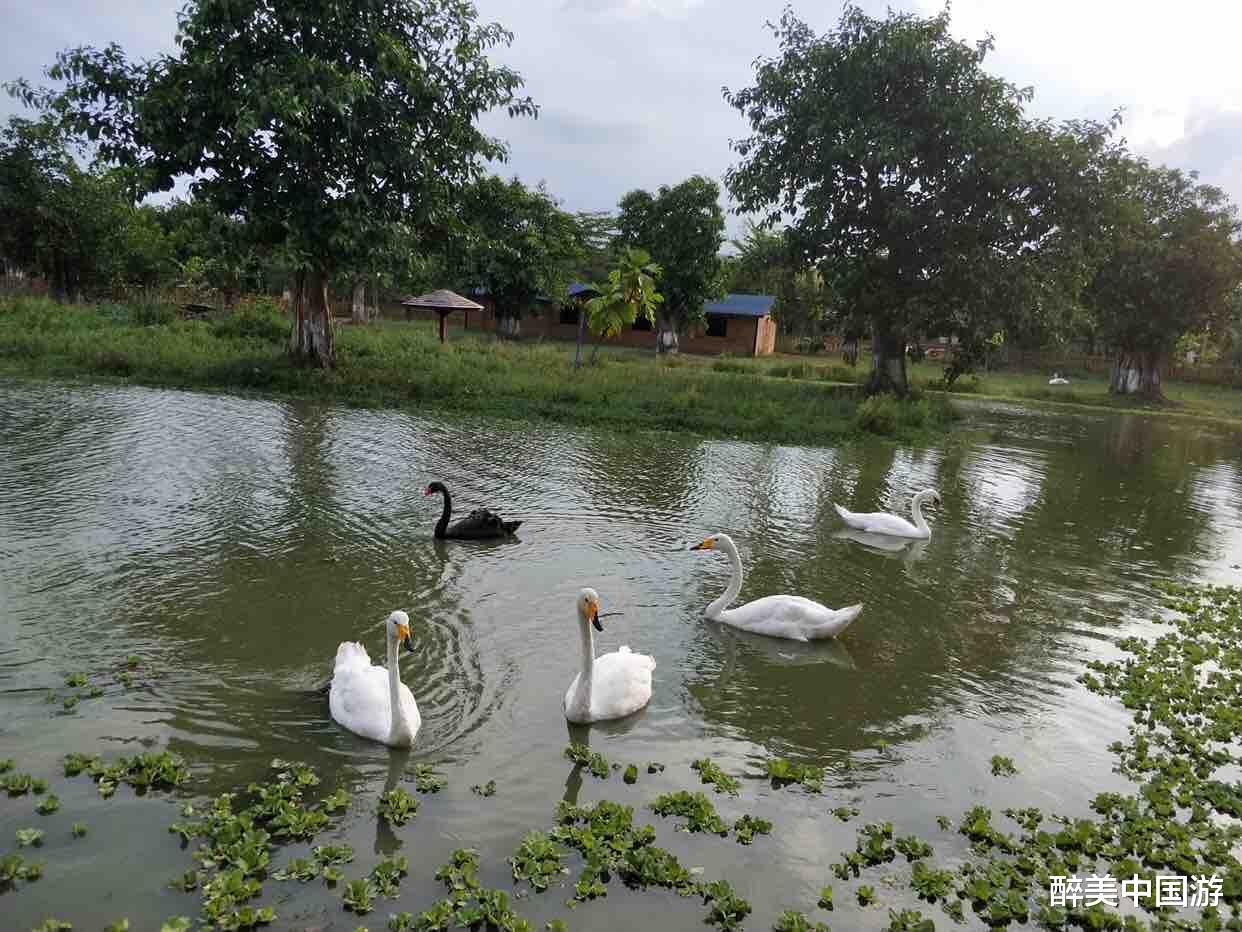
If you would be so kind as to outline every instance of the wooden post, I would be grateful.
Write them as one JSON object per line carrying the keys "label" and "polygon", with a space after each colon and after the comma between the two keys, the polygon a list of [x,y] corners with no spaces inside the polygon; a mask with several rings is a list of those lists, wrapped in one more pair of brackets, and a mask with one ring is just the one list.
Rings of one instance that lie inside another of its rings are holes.
{"label": "wooden post", "polygon": [[438,310],[439,324],[439,340],[443,345],[446,341],[446,321],[448,314],[450,311],[446,309],[442,310]]}

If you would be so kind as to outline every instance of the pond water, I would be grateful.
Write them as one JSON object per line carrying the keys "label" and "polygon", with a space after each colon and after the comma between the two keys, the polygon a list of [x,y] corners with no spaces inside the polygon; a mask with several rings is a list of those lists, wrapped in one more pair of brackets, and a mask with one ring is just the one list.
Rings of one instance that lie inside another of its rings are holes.
{"label": "pond water", "polygon": [[[183,754],[194,772],[185,794],[205,797],[263,778],[272,757],[302,760],[356,794],[346,817],[315,842],[348,841],[359,853],[345,876],[362,876],[385,854],[400,850],[412,864],[400,897],[359,921],[324,884],[267,881],[261,903],[275,906],[278,928],[381,929],[389,912],[425,909],[442,893],[433,873],[455,847],[479,849],[484,882],[512,890],[506,860],[529,829],[550,827],[559,800],[628,802],[684,864],[727,879],[755,908],[746,928],[767,929],[781,909],[797,908],[842,928],[883,928],[889,906],[915,906],[903,882],[880,890],[881,906],[863,909],[828,869],[869,819],[924,837],[948,866],[967,849],[935,821],[981,803],[1083,815],[1093,793],[1116,785],[1107,744],[1124,733],[1123,711],[1075,684],[1086,659],[1115,655],[1117,637],[1150,629],[1152,579],[1179,578],[1242,584],[1242,438],[1218,426],[1124,414],[1064,414],[978,406],[937,445],[915,451],[878,442],[820,449],[621,433],[144,389],[0,381],[0,756],[52,781],[62,811],[39,817],[32,798],[0,799],[0,856],[23,826],[44,828],[44,878],[1,896],[5,928],[26,929],[53,915],[88,930],[127,916],[133,929],[157,929],[165,916],[197,914],[198,898],[165,886],[194,863],[167,825],[178,818],[177,801],[161,793],[138,799],[127,786],[105,801],[87,778],[63,779],[59,760],[70,750],[126,755],[151,746]],[[398,606],[412,615],[414,651],[402,664],[424,720],[412,753],[393,752],[349,735],[330,721],[323,686],[338,642],[358,638],[382,658],[382,619]],[[642,714],[609,726],[567,727],[560,702],[580,659],[574,596],[589,584],[611,612],[599,649],[626,644],[657,657],[654,700]],[[740,634],[703,619],[702,610],[728,583],[726,558],[685,548],[718,530],[736,539],[748,574],[740,598],[795,592],[837,606],[863,601],[864,613],[839,642],[806,646]],[[610,884],[607,898],[567,910],[578,859],[565,886],[518,900],[515,908],[537,925],[560,916],[574,929],[703,928],[700,900]],[[746,811],[774,822],[775,832],[744,847],[730,838],[686,834],[644,808],[659,792],[701,788],[689,762],[707,755],[744,781],[739,797],[712,797],[729,822]],[[832,506],[905,512],[913,490],[938,488],[932,540],[887,553],[843,537]],[[434,542],[439,503],[421,492],[435,478],[449,485],[461,510],[483,504],[524,522],[517,541],[479,544]],[[452,781],[400,829],[376,818],[377,794],[411,777],[415,763],[433,763]],[[757,776],[773,754],[828,767],[824,794],[773,788]],[[637,785],[597,780],[562,756],[571,738],[641,771]],[[65,675],[89,672],[105,693],[64,712]],[[141,659],[130,689],[109,674],[131,654]],[[989,772],[992,754],[1011,756],[1020,773],[1002,780]],[[837,887],[835,914],[814,908],[825,883]],[[308,848],[290,844],[272,857],[276,867]],[[847,824],[831,815],[841,805],[863,812]],[[498,789],[489,799],[470,791],[491,778]],[[72,839],[71,822],[87,822],[88,836]]]}

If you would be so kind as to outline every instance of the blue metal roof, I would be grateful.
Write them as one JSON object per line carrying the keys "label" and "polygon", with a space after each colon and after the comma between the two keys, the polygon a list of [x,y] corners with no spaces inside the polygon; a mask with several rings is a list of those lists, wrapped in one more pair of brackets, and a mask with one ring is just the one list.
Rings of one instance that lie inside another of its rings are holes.
{"label": "blue metal roof", "polygon": [[595,288],[591,284],[580,282],[571,282],[567,289],[567,296],[574,297],[588,293],[593,294],[597,293]]}
{"label": "blue metal roof", "polygon": [[749,317],[760,318],[768,316],[771,312],[776,300],[774,296],[729,293],[723,300],[705,304],[704,308],[706,315]]}

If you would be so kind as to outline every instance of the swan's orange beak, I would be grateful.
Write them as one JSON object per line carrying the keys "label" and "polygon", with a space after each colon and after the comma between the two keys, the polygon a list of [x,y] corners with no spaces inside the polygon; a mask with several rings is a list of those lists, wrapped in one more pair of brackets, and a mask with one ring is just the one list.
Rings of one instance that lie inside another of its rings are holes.
{"label": "swan's orange beak", "polygon": [[691,546],[689,550],[709,550],[713,549],[713,541],[709,538],[696,545]]}
{"label": "swan's orange beak", "polygon": [[408,640],[410,636],[409,625],[397,624],[397,630],[399,643]]}

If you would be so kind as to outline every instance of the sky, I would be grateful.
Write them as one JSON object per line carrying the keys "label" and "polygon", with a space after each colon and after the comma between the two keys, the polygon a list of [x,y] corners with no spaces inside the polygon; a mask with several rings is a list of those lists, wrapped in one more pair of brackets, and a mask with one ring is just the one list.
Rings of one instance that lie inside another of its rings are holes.
{"label": "sky", "polygon": [[[729,141],[747,134],[742,117],[722,100],[721,87],[739,89],[751,83],[754,60],[777,50],[766,22],[779,19],[785,0],[475,0],[483,21],[499,21],[515,34],[512,46],[493,52],[494,59],[518,70],[541,111],[537,121],[490,114],[482,121],[487,130],[510,144],[510,160],[494,170],[532,184],[544,181],[567,210],[612,210],[626,191],[676,183],[696,173],[720,180],[735,160]],[[1242,69],[1234,65],[1237,37],[1242,34],[1242,4],[1235,0],[1185,0],[1175,5],[1142,0],[958,0],[952,4],[953,32],[971,42],[991,33],[997,46],[985,67],[1015,84],[1036,89],[1029,111],[1035,117],[1104,119],[1120,107],[1124,110],[1123,134],[1133,150],[1157,162],[1199,171],[1201,180],[1222,187],[1242,205]],[[180,0],[132,0],[125,4],[69,0],[47,0],[37,8],[17,0],[0,0],[0,81],[20,76],[37,79],[59,49],[117,41],[136,58],[171,50]],[[841,2],[799,2],[794,11],[822,34],[841,16]],[[865,0],[859,5],[880,15],[887,7],[930,15],[943,7],[941,0]],[[20,110],[19,103],[0,97],[0,118]],[[729,235],[738,234],[743,220],[730,212]]]}

